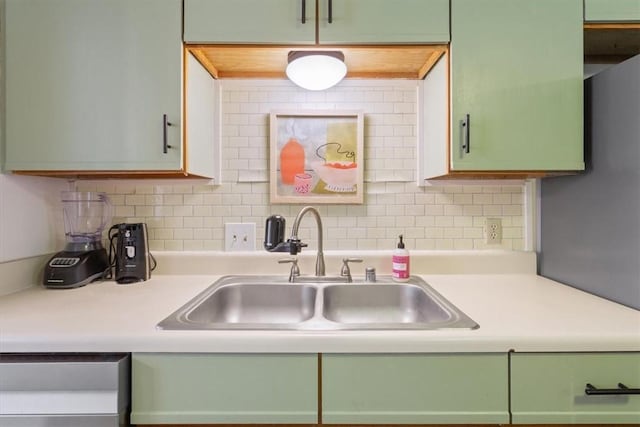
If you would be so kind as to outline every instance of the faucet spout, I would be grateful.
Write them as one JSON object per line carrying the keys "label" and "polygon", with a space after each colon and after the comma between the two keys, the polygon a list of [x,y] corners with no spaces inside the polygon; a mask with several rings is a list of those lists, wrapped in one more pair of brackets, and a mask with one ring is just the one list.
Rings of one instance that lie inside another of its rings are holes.
{"label": "faucet spout", "polygon": [[316,264],[316,276],[325,276],[325,264],[323,252],[323,228],[321,218],[319,213],[313,206],[307,206],[302,208],[295,219],[292,228],[292,234],[289,240],[290,242],[295,243],[295,250],[292,246],[291,252],[295,255],[294,251],[298,252],[302,246],[300,241],[297,237],[300,223],[305,214],[309,212],[312,213],[315,218],[317,227],[317,238],[318,244]]}

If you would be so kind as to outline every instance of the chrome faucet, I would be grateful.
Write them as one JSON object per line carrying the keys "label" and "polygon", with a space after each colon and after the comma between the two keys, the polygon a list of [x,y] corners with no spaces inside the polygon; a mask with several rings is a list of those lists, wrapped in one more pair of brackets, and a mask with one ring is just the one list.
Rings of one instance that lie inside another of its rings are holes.
{"label": "chrome faucet", "polygon": [[318,244],[316,264],[316,276],[325,276],[325,264],[323,252],[323,230],[322,223],[319,212],[314,208],[310,206],[305,206],[298,214],[294,221],[291,237],[284,243],[284,235],[285,221],[283,217],[276,215],[267,218],[265,230],[265,239],[264,246],[267,251],[274,252],[289,252],[291,256],[298,254],[303,248],[309,246],[298,239],[298,233],[300,222],[306,213],[311,212],[315,218],[317,227],[317,236]]}
{"label": "chrome faucet", "polygon": [[305,206],[298,214],[294,221],[292,228],[292,234],[289,240],[292,242],[296,242],[297,251],[300,251],[302,246],[297,246],[303,243],[297,238],[300,221],[307,212],[311,212],[315,218],[317,229],[317,239],[318,245],[316,263],[316,276],[325,276],[325,264],[323,250],[323,228],[321,218],[319,212],[314,208],[310,206]]}

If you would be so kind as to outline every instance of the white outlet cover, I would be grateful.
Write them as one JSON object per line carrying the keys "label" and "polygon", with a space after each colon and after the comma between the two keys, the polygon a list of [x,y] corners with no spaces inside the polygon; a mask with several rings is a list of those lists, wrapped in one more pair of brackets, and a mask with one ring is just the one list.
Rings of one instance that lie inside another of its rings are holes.
{"label": "white outlet cover", "polygon": [[256,247],[256,223],[225,223],[225,251],[255,251]]}
{"label": "white outlet cover", "polygon": [[502,226],[500,218],[485,218],[485,243],[490,244],[500,244],[502,241]]}

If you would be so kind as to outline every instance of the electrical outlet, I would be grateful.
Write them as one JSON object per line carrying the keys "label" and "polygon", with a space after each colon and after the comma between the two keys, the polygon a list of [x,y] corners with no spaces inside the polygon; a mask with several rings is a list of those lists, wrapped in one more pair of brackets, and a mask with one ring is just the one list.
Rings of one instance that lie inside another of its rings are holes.
{"label": "electrical outlet", "polygon": [[255,251],[256,234],[256,223],[225,223],[225,251]]}
{"label": "electrical outlet", "polygon": [[500,218],[485,218],[485,225],[484,229],[485,233],[485,243],[490,244],[500,244],[502,240],[502,227]]}

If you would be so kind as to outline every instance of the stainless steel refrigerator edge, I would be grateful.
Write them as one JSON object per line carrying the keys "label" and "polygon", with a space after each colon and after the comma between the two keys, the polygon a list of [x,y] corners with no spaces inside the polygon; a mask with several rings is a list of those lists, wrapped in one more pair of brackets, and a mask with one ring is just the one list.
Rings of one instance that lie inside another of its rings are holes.
{"label": "stainless steel refrigerator edge", "polygon": [[640,54],[585,80],[585,153],[587,169],[582,175],[542,179],[540,193],[540,236],[539,271],[541,275],[640,310]]}

